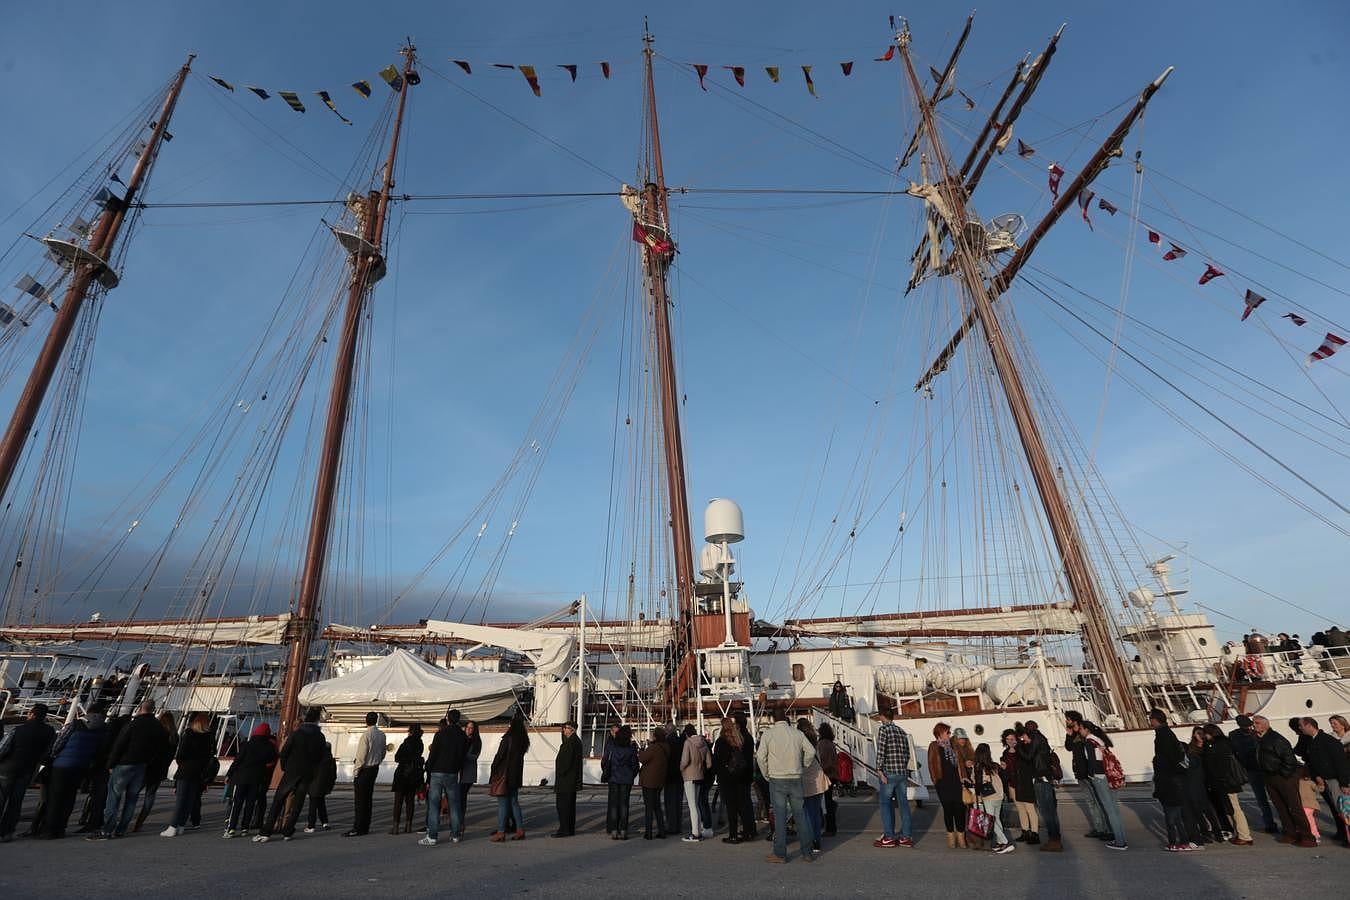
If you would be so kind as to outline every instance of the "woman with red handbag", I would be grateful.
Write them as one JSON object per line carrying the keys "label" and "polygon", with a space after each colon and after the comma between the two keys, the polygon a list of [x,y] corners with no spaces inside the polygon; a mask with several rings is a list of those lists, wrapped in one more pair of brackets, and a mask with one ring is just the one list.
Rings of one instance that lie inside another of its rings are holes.
{"label": "woman with red handbag", "polygon": [[967,832],[974,830],[982,838],[994,838],[993,852],[1004,854],[1015,851],[1016,847],[1005,832],[1001,819],[1001,811],[1004,800],[1004,773],[1002,767],[993,760],[991,750],[987,743],[980,743],[975,751],[974,779],[976,802],[968,817]]}
{"label": "woman with red handbag", "polygon": [[511,840],[524,840],[526,836],[523,827],[524,821],[518,795],[523,779],[524,758],[530,743],[521,713],[517,712],[513,717],[502,739],[492,763],[488,793],[498,799],[498,828],[489,839],[493,842],[502,842],[508,837],[507,830],[508,815],[516,824],[516,830],[509,836]]}

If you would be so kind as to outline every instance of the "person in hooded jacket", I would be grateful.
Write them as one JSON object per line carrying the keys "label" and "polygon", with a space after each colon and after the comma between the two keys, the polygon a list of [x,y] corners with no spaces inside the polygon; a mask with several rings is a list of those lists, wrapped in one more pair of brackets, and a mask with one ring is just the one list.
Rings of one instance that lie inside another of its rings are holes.
{"label": "person in hooded jacket", "polygon": [[33,831],[35,836],[50,839],[59,839],[64,837],[69,819],[73,811],[80,784],[84,781],[108,741],[104,707],[96,706],[83,718],[78,718],[65,727],[57,737],[50,751],[50,776],[43,788],[39,814],[35,816]]}
{"label": "person in hooded jacket", "polygon": [[1191,740],[1185,745],[1188,763],[1185,773],[1186,794],[1184,803],[1189,827],[1192,831],[1192,842],[1201,844],[1220,843],[1226,840],[1221,820],[1209,799],[1207,778],[1205,766],[1205,745],[1203,728],[1197,727],[1192,730]]}
{"label": "person in hooded jacket", "polygon": [[40,764],[46,759],[56,737],[56,731],[46,722],[48,711],[47,705],[38,702],[30,709],[24,722],[13,729],[0,743],[0,842],[11,842],[18,823],[25,795]]}
{"label": "person in hooded jacket", "polygon": [[309,808],[307,822],[304,832],[309,835],[317,830],[329,831],[329,817],[325,799],[334,789],[337,778],[337,762],[332,750],[331,743],[325,741],[323,754],[317,771],[307,790],[309,801]]}
{"label": "person in hooded jacket", "polygon": [[696,842],[712,835],[711,816],[703,814],[699,802],[699,792],[711,765],[711,752],[707,743],[692,724],[686,724],[683,734],[679,767],[684,786],[685,801],[688,807],[691,826],[690,832],[681,839],[687,842]]}
{"label": "person in hooded jacket", "polygon": [[277,753],[269,725],[264,722],[254,726],[249,737],[227,771],[226,779],[232,790],[232,804],[229,819],[223,837],[228,839],[240,834],[246,836],[255,817],[255,808],[263,796],[271,768],[275,762]]}
{"label": "person in hooded jacket", "polygon": [[607,826],[612,823],[613,829],[608,835],[614,840],[627,840],[631,790],[639,772],[639,760],[637,748],[633,746],[631,729],[625,725],[618,728],[612,741],[607,744],[605,752],[609,775],[608,788]]}
{"label": "person in hooded jacket", "polygon": [[190,820],[194,807],[198,803],[210,766],[215,760],[215,747],[214,736],[210,730],[210,715],[204,712],[196,714],[178,742],[175,756],[177,767],[174,775],[175,789],[175,809],[170,823],[160,834],[165,837],[175,837],[183,834]]}
{"label": "person in hooded jacket", "polygon": [[1164,811],[1168,842],[1165,849],[1174,852],[1194,849],[1186,824],[1184,807],[1186,790],[1185,778],[1186,750],[1167,724],[1166,716],[1161,710],[1153,709],[1148,716],[1149,724],[1154,730],[1154,754],[1153,758],[1154,784],[1153,796],[1160,802]]}
{"label": "person in hooded jacket", "polygon": [[305,802],[305,793],[319,771],[323,761],[324,749],[327,743],[318,724],[321,711],[319,707],[312,707],[307,710],[303,721],[288,737],[278,756],[282,769],[282,775],[274,793],[272,804],[260,833],[254,838],[255,842],[267,842],[280,822],[283,839],[288,841],[293,837],[297,821]]}

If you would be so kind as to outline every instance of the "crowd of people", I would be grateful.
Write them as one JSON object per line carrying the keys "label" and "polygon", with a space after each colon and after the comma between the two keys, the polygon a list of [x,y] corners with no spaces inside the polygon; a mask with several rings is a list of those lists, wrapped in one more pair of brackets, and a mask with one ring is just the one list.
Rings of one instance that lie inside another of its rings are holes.
{"label": "crowd of people", "polygon": [[[727,845],[760,839],[755,800],[767,825],[768,863],[786,863],[793,833],[799,859],[809,863],[837,831],[836,789],[853,781],[831,728],[778,710],[756,740],[743,713],[724,719],[712,744],[692,726],[655,728],[641,740],[625,724],[611,726],[599,762],[608,794],[604,828],[610,840],[629,840],[632,788],[640,787],[643,840],[675,838],[694,844],[714,837],[716,804],[725,810]],[[201,825],[201,796],[219,773],[208,715],[196,715],[180,735],[171,716],[145,700],[131,716],[111,723],[99,707],[55,732],[41,703],[0,741],[0,842],[13,841],[26,791],[35,779],[42,789],[27,837],[63,838],[81,787],[89,793],[77,830],[96,842],[140,831],[173,767],[174,811],[161,836],[173,839]],[[1323,840],[1316,820],[1320,802],[1326,802],[1341,845],[1350,846],[1350,729],[1344,716],[1331,716],[1327,733],[1314,718],[1291,719],[1292,743],[1261,716],[1239,716],[1231,734],[1213,723],[1195,727],[1186,743],[1177,738],[1164,713],[1154,709],[1154,795],[1163,807],[1167,851],[1186,853],[1220,841],[1247,848],[1255,843],[1239,798],[1250,789],[1267,832],[1296,847],[1315,847]],[[999,748],[973,743],[963,729],[936,724],[926,755],[948,848],[1011,853],[1022,843],[1048,853],[1063,850],[1056,787],[1064,778],[1059,754],[1034,720],[1004,731]],[[225,772],[229,803],[223,837],[290,840],[307,809],[306,834],[330,829],[326,799],[337,781],[337,762],[314,707],[280,746],[266,723],[255,727]],[[476,724],[450,709],[428,743],[421,727],[414,724],[394,752],[392,835],[420,833],[422,846],[460,842],[483,745]],[[1130,848],[1116,793],[1125,780],[1107,733],[1072,710],[1066,714],[1064,744],[1091,830],[1085,835],[1116,851]],[[882,711],[875,739],[882,834],[872,844],[879,849],[915,846],[908,792],[916,751],[891,711]],[[514,715],[490,764],[487,792],[497,805],[492,843],[526,839],[520,796],[530,738],[522,715]],[[377,776],[390,747],[372,712],[352,754],[354,814],[349,838],[370,833]],[[555,766],[556,839],[575,836],[585,754],[575,723],[563,724]]]}

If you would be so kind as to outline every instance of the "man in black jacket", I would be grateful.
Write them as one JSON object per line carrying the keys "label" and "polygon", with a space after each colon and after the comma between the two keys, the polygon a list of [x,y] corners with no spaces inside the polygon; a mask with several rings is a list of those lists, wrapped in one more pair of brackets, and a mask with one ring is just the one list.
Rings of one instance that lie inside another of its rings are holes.
{"label": "man in black jacket", "polygon": [[1066,734],[1065,749],[1070,752],[1072,771],[1083,793],[1090,829],[1085,837],[1109,840],[1113,837],[1112,828],[1107,820],[1106,813],[1090,780],[1101,763],[1094,764],[1095,760],[1087,739],[1090,734],[1099,738],[1107,747],[1111,746],[1110,740],[1096,724],[1085,719],[1082,714],[1074,710],[1065,711],[1065,724]]}
{"label": "man in black jacket", "polygon": [[1301,720],[1301,729],[1307,741],[1304,759],[1309,775],[1327,802],[1338,831],[1338,839],[1343,843],[1347,843],[1347,825],[1338,815],[1338,804],[1342,791],[1350,792],[1350,759],[1340,741],[1333,736],[1321,731],[1316,719],[1304,716]]}
{"label": "man in black jacket", "polygon": [[109,775],[103,829],[88,836],[87,840],[104,840],[125,835],[133,817],[137,798],[143,786],[147,764],[161,757],[166,751],[170,738],[156,718],[154,701],[146,698],[137,708],[136,714],[119,733],[110,751],[107,763]]}
{"label": "man in black jacket", "polygon": [[0,843],[12,841],[22,808],[24,797],[38,767],[47,755],[56,737],[55,730],[46,723],[48,708],[44,703],[35,703],[28,713],[24,722],[13,729],[0,743]]}
{"label": "man in black jacket", "polygon": [[460,773],[465,764],[468,740],[457,720],[453,721],[448,715],[442,722],[428,749],[425,768],[428,783],[426,835],[418,844],[431,847],[438,843],[440,824],[440,810],[442,797],[446,798],[450,818],[449,827],[452,844],[460,841],[463,827],[460,799]]}
{"label": "man in black jacket", "polygon": [[1301,802],[1297,775],[1298,761],[1288,740],[1273,730],[1266,716],[1253,716],[1253,727],[1257,737],[1257,762],[1263,773],[1270,799],[1280,818],[1284,833],[1278,838],[1279,842],[1308,848],[1317,847]]}
{"label": "man in black jacket", "polygon": [[1258,737],[1253,729],[1253,721],[1249,716],[1239,715],[1235,720],[1239,727],[1228,735],[1235,755],[1247,771],[1248,781],[1263,817],[1263,827],[1267,833],[1274,834],[1279,832],[1265,786],[1264,774],[1257,762]]}
{"label": "man in black jacket", "polygon": [[666,782],[664,788],[663,802],[666,833],[675,836],[681,835],[683,781],[679,765],[683,748],[683,739],[676,724],[671,724],[666,730],[664,738],[667,754]]}
{"label": "man in black jacket", "polygon": [[562,726],[562,737],[555,763],[555,787],[556,807],[559,819],[559,828],[552,836],[556,838],[569,837],[575,835],[577,794],[581,788],[583,753],[582,743],[576,732],[576,723],[568,722]]}
{"label": "man in black jacket", "polygon": [[269,840],[280,819],[283,840],[289,841],[293,836],[298,818],[303,808],[308,789],[323,764],[327,743],[318,724],[320,707],[312,707],[307,710],[304,721],[287,739],[278,756],[283,774],[274,793],[272,804],[260,832],[253,840],[261,843]]}
{"label": "man in black jacket", "polygon": [[1018,749],[1019,765],[1029,765],[1034,773],[1033,787],[1036,805],[1042,827],[1046,830],[1047,838],[1040,848],[1044,852],[1060,852],[1063,848],[1055,792],[1055,775],[1052,763],[1053,752],[1046,737],[1040,732],[1036,722],[1028,720],[1018,738]]}

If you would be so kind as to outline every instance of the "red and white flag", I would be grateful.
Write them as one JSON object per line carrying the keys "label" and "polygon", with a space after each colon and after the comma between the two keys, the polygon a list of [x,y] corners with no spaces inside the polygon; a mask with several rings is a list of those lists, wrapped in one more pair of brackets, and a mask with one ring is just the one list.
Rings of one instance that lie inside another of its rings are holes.
{"label": "red and white flag", "polygon": [[1332,333],[1328,332],[1320,346],[1309,355],[1306,364],[1310,365],[1314,362],[1328,358],[1336,353],[1338,349],[1346,344],[1347,340]]}
{"label": "red and white flag", "polygon": [[1203,285],[1214,278],[1224,276],[1225,273],[1212,264],[1207,264],[1206,270],[1200,278],[1198,284]]}
{"label": "red and white flag", "polygon": [[1156,245],[1161,243],[1161,235],[1155,231],[1149,230],[1147,234],[1149,242]]}
{"label": "red and white flag", "polygon": [[1091,202],[1095,195],[1093,191],[1083,189],[1078,196],[1078,204],[1080,207],[1083,221],[1087,224],[1090,230],[1094,230],[1089,217],[1089,210]]}
{"label": "red and white flag", "polygon": [[1163,255],[1162,259],[1166,261],[1171,261],[1182,258],[1186,255],[1187,251],[1172,242],[1170,245],[1171,249]]}
{"label": "red and white flag", "polygon": [[1054,199],[1057,202],[1059,190],[1061,180],[1065,173],[1063,169],[1056,163],[1052,163],[1048,168],[1049,175],[1048,180],[1048,185]]}
{"label": "red and white flag", "polygon": [[1295,313],[1290,312],[1283,315],[1282,318],[1290,319],[1292,323],[1296,326],[1302,327],[1306,324],[1307,320],[1303,317]]}
{"label": "red and white flag", "polygon": [[709,67],[705,64],[692,64],[693,67],[698,77],[701,88],[705,91],[707,90],[705,80]]}
{"label": "red and white flag", "polygon": [[1241,317],[1241,321],[1245,321],[1251,313],[1254,310],[1266,301],[1266,298],[1249,289],[1245,292],[1245,307]]}

